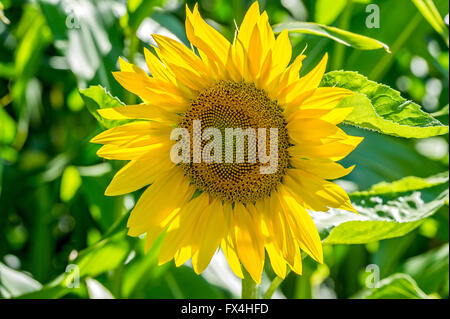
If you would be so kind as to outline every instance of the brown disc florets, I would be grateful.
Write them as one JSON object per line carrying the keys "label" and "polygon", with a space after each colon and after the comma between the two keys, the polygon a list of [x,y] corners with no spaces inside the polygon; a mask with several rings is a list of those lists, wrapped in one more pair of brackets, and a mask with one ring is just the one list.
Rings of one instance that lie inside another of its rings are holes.
{"label": "brown disc florets", "polygon": [[[193,121],[201,121],[201,133],[207,128],[218,128],[222,134],[223,143],[225,143],[225,130],[229,128],[245,130],[252,127],[256,133],[256,144],[250,143],[248,136],[244,136],[244,162],[237,162],[236,148],[236,140],[233,140],[234,161],[228,164],[225,160],[225,145],[222,149],[222,159],[221,163],[214,162],[210,163],[193,163],[193,146],[191,142],[190,162],[181,164],[186,174],[200,191],[207,192],[217,198],[228,201],[245,203],[254,202],[270,194],[280,182],[288,165],[288,150],[289,144],[285,121],[280,108],[275,101],[270,100],[264,90],[256,88],[254,84],[243,82],[221,81],[204,90],[192,102],[179,126],[188,130],[192,137],[194,133]],[[261,163],[257,154],[259,139],[266,138],[266,155],[270,154],[270,128],[276,128],[278,133],[277,166],[275,171],[270,174],[262,174],[259,167],[269,165],[269,163]],[[265,136],[258,134],[260,128],[265,128]],[[202,148],[211,140],[203,140],[201,144]],[[255,163],[248,160],[252,158],[256,158]]]}

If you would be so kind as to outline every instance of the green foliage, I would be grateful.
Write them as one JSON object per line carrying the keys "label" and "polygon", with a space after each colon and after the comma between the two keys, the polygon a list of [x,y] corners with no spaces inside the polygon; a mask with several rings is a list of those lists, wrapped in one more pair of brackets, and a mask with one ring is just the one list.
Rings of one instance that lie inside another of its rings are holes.
{"label": "green foliage", "polygon": [[304,22],[290,22],[279,24],[273,27],[274,31],[278,33],[286,29],[291,32],[298,33],[310,34],[329,38],[339,43],[362,50],[370,50],[383,49],[389,53],[389,47],[385,44],[377,40],[334,27],[314,23]]}
{"label": "green foliage", "polygon": [[368,191],[352,193],[350,197],[353,205],[358,211],[358,215],[346,212],[318,213],[313,214],[317,226],[322,234],[324,244],[363,244],[405,235],[413,230],[445,204],[449,193],[448,172],[425,179],[414,177],[408,177],[393,183],[382,183],[375,185]]}
{"label": "green foliage", "polygon": [[15,297],[41,289],[42,285],[37,281],[28,275],[22,272],[17,271],[8,267],[0,262],[0,296],[4,298],[8,298]]}
{"label": "green foliage", "polygon": [[428,294],[441,290],[448,280],[449,258],[449,244],[445,244],[440,247],[420,255],[409,258],[401,267],[401,271],[411,276],[427,294]]}
{"label": "green foliage", "polygon": [[380,282],[378,287],[364,291],[357,298],[372,299],[430,299],[418,286],[416,282],[409,276],[405,274],[395,274],[385,279]]}
{"label": "green foliage", "polygon": [[77,169],[73,166],[69,166],[65,168],[65,169],[62,175],[61,182],[60,197],[63,202],[68,202],[73,198],[76,193],[82,182],[81,177]]}
{"label": "green foliage", "polygon": [[321,84],[324,86],[335,86],[345,88],[357,93],[356,95],[346,98],[340,103],[339,107],[354,107],[353,111],[346,119],[344,123],[354,125],[359,127],[378,131],[378,132],[399,137],[412,138],[424,138],[448,133],[448,126],[444,125],[427,113],[421,110],[421,107],[412,101],[408,101],[401,97],[399,92],[387,86],[369,80],[365,77],[355,72],[343,71],[332,71],[324,76]]}
{"label": "green foliage", "polygon": [[86,89],[80,90],[81,96],[87,108],[92,115],[99,123],[103,128],[111,128],[125,123],[128,121],[108,120],[101,117],[97,110],[101,108],[109,108],[119,106],[124,104],[120,100],[114,97],[102,87],[98,85],[99,86],[92,86]]}
{"label": "green foliage", "polygon": [[[151,32],[178,38],[189,47],[184,29],[185,5],[184,1],[106,0],[82,0],[75,2],[59,0],[17,1],[0,2],[0,298],[212,298],[239,297],[239,280],[218,259],[199,277],[188,264],[177,268],[171,263],[158,266],[158,256],[161,239],[146,253],[143,240],[126,235],[127,218],[140,193],[117,197],[105,197],[104,192],[113,175],[124,163],[100,160],[96,155],[99,146],[88,142],[97,132],[128,122],[106,120],[99,116],[97,109],[140,103],[116,82],[111,73],[118,69],[117,58],[121,56],[145,69],[143,47],[151,49]],[[367,0],[303,0],[301,5],[290,6],[288,1],[260,1],[276,31],[289,30],[295,57],[306,48],[302,76],[316,64],[326,51],[330,55],[330,64],[322,85],[344,87],[357,92],[338,106],[355,108],[341,127],[349,134],[365,137],[360,146],[341,162],[344,166],[357,165],[352,173],[338,182],[349,194],[360,215],[334,210],[312,213],[324,242],[324,265],[319,265],[307,256],[303,261],[303,277],[290,273],[281,284],[275,278],[274,297],[301,298],[449,298],[448,242],[449,238],[448,187],[448,147],[449,56],[447,27],[441,18],[448,14],[449,6],[446,0],[379,1],[381,23],[379,29],[365,26]],[[231,41],[251,1],[199,0],[199,9],[203,17]],[[369,288],[367,265],[379,266],[380,281],[378,288]],[[262,287],[269,287],[275,275],[267,262]],[[195,2],[187,1],[191,10]]]}
{"label": "green foliage", "polygon": [[448,28],[441,17],[439,12],[432,0],[413,0],[413,2],[424,17],[430,24],[442,37],[446,42],[448,47],[449,43],[449,39]]}

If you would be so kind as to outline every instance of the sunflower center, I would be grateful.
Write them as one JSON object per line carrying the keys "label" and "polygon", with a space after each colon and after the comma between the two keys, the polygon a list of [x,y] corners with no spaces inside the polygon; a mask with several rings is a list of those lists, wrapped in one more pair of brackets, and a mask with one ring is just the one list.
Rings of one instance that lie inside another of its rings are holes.
{"label": "sunflower center", "polygon": [[[214,85],[204,90],[192,102],[179,126],[188,130],[191,136],[198,135],[199,123],[202,137],[201,142],[202,149],[215,138],[221,138],[223,147],[213,149],[211,155],[217,160],[213,162],[199,162],[194,160],[195,150],[192,144],[190,154],[191,158],[190,162],[181,164],[186,174],[197,188],[223,200],[246,203],[255,201],[269,195],[280,182],[288,165],[288,154],[287,149],[289,145],[285,121],[281,109],[275,101],[270,100],[264,91],[247,82],[221,81]],[[207,140],[204,136],[205,130],[215,128],[218,133]],[[240,141],[238,136],[243,137]],[[234,132],[234,136],[229,133]]]}

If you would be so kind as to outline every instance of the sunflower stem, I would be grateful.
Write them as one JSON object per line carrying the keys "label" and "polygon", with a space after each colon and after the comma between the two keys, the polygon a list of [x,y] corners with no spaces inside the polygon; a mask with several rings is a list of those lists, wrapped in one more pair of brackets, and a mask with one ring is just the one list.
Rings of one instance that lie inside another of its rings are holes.
{"label": "sunflower stem", "polygon": [[284,279],[280,277],[276,276],[271,283],[269,287],[263,297],[265,299],[271,299],[276,290],[283,281]]}
{"label": "sunflower stem", "polygon": [[243,268],[243,273],[244,277],[242,280],[241,299],[258,299],[259,297],[259,290],[257,285],[248,272],[244,269]]}

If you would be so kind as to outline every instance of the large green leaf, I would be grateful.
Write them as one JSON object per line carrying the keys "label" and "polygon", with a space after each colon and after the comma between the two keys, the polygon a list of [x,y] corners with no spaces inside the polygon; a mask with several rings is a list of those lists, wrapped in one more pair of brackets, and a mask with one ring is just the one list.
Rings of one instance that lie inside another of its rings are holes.
{"label": "large green leaf", "polygon": [[383,48],[385,51],[389,52],[389,47],[385,44],[377,40],[365,36],[340,29],[335,27],[309,22],[289,22],[278,24],[272,27],[275,33],[279,33],[286,29],[291,32],[297,33],[310,34],[329,38],[342,44],[362,50],[374,50]]}
{"label": "large green leaf", "polygon": [[334,210],[329,212],[313,213],[312,216],[321,235],[324,244],[358,244],[374,242],[384,239],[402,236],[413,230],[422,223],[424,219],[430,216],[442,206],[448,198],[448,172],[427,178],[408,177],[392,183],[381,183],[374,186],[368,191],[352,193],[350,199],[359,214]]}
{"label": "large green leaf", "polygon": [[345,123],[363,128],[377,131],[382,133],[399,137],[412,138],[424,138],[448,133],[448,126],[444,125],[436,119],[421,110],[420,106],[411,101],[406,100],[402,98],[399,92],[385,85],[374,82],[355,72],[347,71],[333,71],[324,75],[321,86],[332,87],[336,86],[348,89],[359,94],[357,94],[346,98],[340,102],[339,107],[354,107],[353,112],[346,118]]}
{"label": "large green leaf", "polygon": [[379,282],[379,286],[375,288],[367,289],[358,294],[355,298],[374,299],[430,299],[418,286],[416,282],[408,275],[398,273],[386,278]]}
{"label": "large green leaf", "polygon": [[80,94],[87,107],[89,111],[99,123],[103,128],[109,128],[123,124],[128,121],[111,120],[105,119],[101,117],[97,110],[103,108],[109,108],[124,105],[118,98],[114,97],[101,86],[97,85],[98,86],[90,86],[89,88],[80,90]]}

